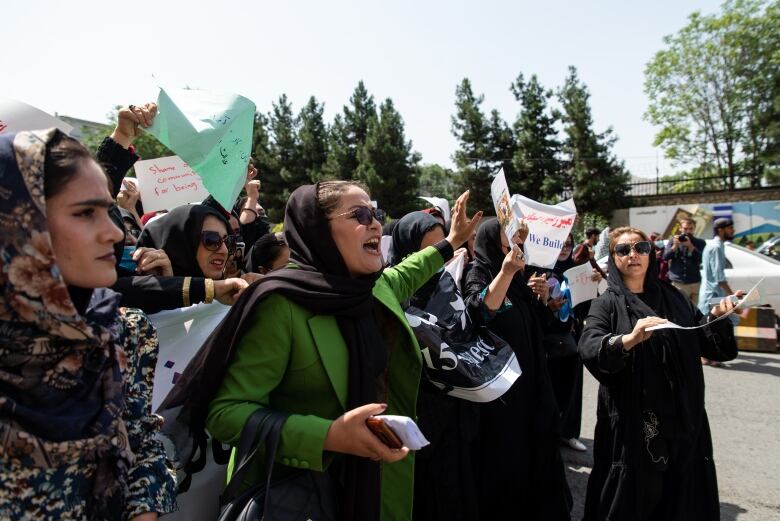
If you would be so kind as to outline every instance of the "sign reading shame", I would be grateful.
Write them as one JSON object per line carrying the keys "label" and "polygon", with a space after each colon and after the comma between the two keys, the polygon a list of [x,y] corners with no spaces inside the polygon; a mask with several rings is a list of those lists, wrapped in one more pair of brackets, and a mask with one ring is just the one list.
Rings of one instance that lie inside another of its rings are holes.
{"label": "sign reading shame", "polygon": [[200,202],[208,197],[209,193],[205,188],[201,177],[185,162],[177,156],[171,156],[162,158],[139,161],[134,165],[144,210],[148,212],[171,209],[181,205]]}
{"label": "sign reading shame", "polygon": [[512,195],[512,208],[515,214],[527,223],[529,230],[529,235],[524,244],[527,264],[544,268],[553,268],[575,221],[577,212],[573,199],[567,200],[556,205],[543,204],[520,195]]}

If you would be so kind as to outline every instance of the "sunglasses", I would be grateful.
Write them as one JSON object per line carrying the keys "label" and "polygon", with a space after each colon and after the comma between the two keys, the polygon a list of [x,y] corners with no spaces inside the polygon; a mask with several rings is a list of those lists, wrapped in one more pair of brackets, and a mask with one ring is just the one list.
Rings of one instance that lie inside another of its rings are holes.
{"label": "sunglasses", "polygon": [[231,235],[221,236],[219,232],[213,231],[201,231],[201,244],[209,251],[216,251],[220,249],[223,243],[225,244],[229,252],[233,252],[236,244],[234,236]]}
{"label": "sunglasses", "polygon": [[629,255],[632,249],[638,255],[644,256],[649,255],[652,250],[652,243],[649,241],[641,241],[634,243],[621,243],[616,245],[613,252],[619,257],[624,257]]}
{"label": "sunglasses", "polygon": [[374,219],[383,224],[385,220],[385,214],[383,210],[365,206],[359,206],[359,207],[344,213],[334,216],[331,220],[339,217],[346,216],[357,219],[358,223],[362,225],[369,226],[371,225]]}

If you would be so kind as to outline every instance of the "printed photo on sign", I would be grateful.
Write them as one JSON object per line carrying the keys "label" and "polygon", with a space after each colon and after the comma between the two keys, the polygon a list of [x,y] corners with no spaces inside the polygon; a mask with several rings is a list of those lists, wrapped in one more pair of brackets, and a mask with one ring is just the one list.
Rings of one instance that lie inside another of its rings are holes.
{"label": "printed photo on sign", "polygon": [[134,165],[139,188],[145,211],[152,212],[171,209],[186,204],[197,203],[207,198],[209,194],[205,188],[201,177],[178,156],[139,161]]}
{"label": "printed photo on sign", "polygon": [[491,194],[497,218],[509,242],[512,243],[512,238],[519,227],[519,223],[518,216],[514,215],[509,190],[503,170],[500,171],[494,179],[491,185]]}

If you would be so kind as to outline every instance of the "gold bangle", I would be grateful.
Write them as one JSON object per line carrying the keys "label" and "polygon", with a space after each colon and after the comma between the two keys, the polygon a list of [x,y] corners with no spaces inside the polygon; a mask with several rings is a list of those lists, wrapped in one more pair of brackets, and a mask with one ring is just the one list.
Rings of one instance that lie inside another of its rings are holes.
{"label": "gold bangle", "polygon": [[182,291],[182,295],[183,307],[188,307],[191,305],[190,298],[190,293],[191,277],[185,277],[183,282]]}
{"label": "gold bangle", "polygon": [[209,303],[213,302],[214,296],[215,296],[214,281],[209,278],[205,278],[205,298],[204,302],[208,304]]}

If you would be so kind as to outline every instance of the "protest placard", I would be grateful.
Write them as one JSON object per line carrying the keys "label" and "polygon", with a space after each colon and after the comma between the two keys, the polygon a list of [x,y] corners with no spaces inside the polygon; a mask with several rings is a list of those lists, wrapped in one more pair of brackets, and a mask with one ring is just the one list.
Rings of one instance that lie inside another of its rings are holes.
{"label": "protest placard", "polygon": [[571,298],[571,304],[572,308],[583,302],[594,299],[598,296],[600,281],[593,281],[593,269],[590,262],[582,265],[573,267],[564,272],[569,290]]}
{"label": "protest placard", "polygon": [[529,228],[529,235],[524,244],[526,259],[526,264],[546,268],[553,268],[575,221],[577,212],[573,199],[570,199],[556,205],[547,205],[517,194],[512,196],[512,208],[515,215],[523,219]]}
{"label": "protest placard", "polygon": [[497,218],[510,244],[515,233],[519,228],[519,221],[513,211],[509,190],[504,173],[502,169],[495,177],[491,185],[491,194]]}
{"label": "protest placard", "polygon": [[171,209],[184,204],[200,202],[208,197],[208,193],[200,176],[190,168],[188,164],[176,155],[162,158],[139,161],[134,165],[141,197],[145,211],[152,212]]}
{"label": "protest placard", "polygon": [[7,133],[13,133],[30,130],[40,130],[55,127],[67,134],[70,135],[74,128],[60,119],[56,118],[37,108],[22,102],[10,99],[0,98],[0,134]]}
{"label": "protest placard", "polygon": [[147,130],[172,150],[199,174],[208,192],[225,208],[231,208],[246,181],[247,167],[251,151],[255,110],[255,104],[246,98],[235,94],[211,92],[193,89],[169,90],[160,89],[157,102],[158,113],[151,127]]}

